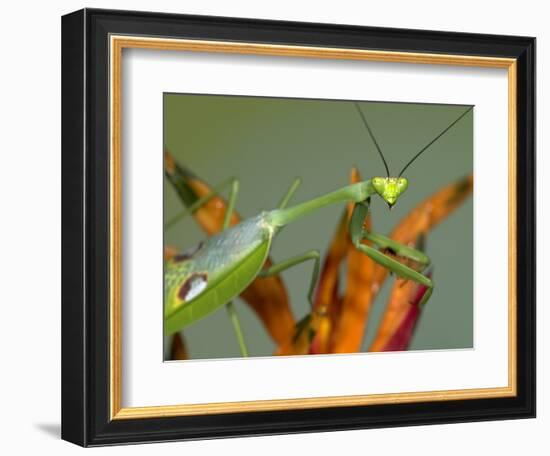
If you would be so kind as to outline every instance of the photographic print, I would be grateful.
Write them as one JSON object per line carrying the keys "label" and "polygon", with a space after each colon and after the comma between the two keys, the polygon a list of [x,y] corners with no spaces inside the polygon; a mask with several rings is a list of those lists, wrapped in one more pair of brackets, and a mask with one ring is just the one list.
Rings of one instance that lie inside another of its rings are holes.
{"label": "photographic print", "polygon": [[164,360],[171,361],[266,356],[337,354],[418,350],[473,349],[473,106],[417,103],[164,93]]}
{"label": "photographic print", "polygon": [[481,421],[535,417],[535,39],[527,37],[86,9],[62,17],[63,270],[62,293],[62,439],[84,446]]}

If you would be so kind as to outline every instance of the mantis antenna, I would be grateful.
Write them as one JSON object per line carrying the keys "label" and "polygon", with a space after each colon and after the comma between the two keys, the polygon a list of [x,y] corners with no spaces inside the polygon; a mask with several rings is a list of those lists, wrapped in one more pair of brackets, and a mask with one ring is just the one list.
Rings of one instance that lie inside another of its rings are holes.
{"label": "mantis antenna", "polygon": [[432,140],[419,151],[404,167],[399,174],[399,177],[401,177],[406,169],[427,149],[434,143],[449,130],[473,109],[474,106],[471,106],[455,120],[440,133]]}
{"label": "mantis antenna", "polygon": [[384,164],[387,173],[387,177],[390,177],[390,173],[389,168],[380,147],[377,141],[374,136],[366,118],[359,105],[358,102],[354,102],[355,105],[365,125],[370,136],[373,141],[380,156]]}

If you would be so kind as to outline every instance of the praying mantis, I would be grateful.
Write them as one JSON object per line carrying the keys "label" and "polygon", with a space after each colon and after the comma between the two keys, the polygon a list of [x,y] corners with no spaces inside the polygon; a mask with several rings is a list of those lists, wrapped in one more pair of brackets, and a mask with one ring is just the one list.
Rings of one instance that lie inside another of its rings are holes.
{"label": "praying mantis", "polygon": [[[375,177],[355,184],[349,185],[312,199],[289,207],[290,202],[300,184],[300,179],[295,180],[280,201],[276,209],[262,212],[257,215],[229,228],[239,191],[239,179],[232,179],[215,188],[165,225],[168,227],[185,215],[192,213],[229,186],[229,195],[222,231],[191,249],[175,256],[165,263],[164,288],[164,335],[171,335],[225,306],[233,324],[242,355],[247,356],[248,352],[232,301],[257,277],[273,276],[304,262],[313,261],[313,267],[307,295],[308,300],[312,306],[313,293],[319,276],[320,256],[319,250],[311,250],[264,268],[264,264],[270,252],[273,240],[284,227],[329,205],[353,203],[353,208],[348,228],[350,238],[355,248],[399,277],[416,282],[428,288],[419,305],[423,305],[429,300],[434,288],[432,280],[424,273],[430,264],[430,258],[421,251],[364,228],[364,222],[369,215],[371,198],[380,197],[391,209],[409,186],[409,181],[403,175],[407,168],[426,150],[465,116],[474,107],[470,107],[415,154],[397,175],[392,176],[385,158],[366,117],[359,104],[354,104],[384,165],[387,176]],[[403,263],[394,257],[408,260]]]}

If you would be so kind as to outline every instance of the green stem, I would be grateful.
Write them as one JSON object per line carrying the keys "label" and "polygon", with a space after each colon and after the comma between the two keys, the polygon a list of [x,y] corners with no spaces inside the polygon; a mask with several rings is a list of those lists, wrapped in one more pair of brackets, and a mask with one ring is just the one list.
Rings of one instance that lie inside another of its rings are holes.
{"label": "green stem", "polygon": [[242,357],[248,357],[249,353],[245,342],[240,323],[236,310],[232,301],[231,301],[226,304],[226,308],[231,321],[232,322],[237,339]]}

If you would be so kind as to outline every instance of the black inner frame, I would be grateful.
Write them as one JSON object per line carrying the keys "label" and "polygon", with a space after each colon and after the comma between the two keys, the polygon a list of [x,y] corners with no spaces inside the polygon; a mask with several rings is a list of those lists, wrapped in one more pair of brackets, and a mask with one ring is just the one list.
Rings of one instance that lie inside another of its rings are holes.
{"label": "black inner frame", "polygon": [[[535,417],[535,38],[487,35],[214,17],[86,9],[64,16],[62,23],[62,310],[62,438],[83,446],[266,434],[307,432]],[[235,41],[263,43],[516,58],[518,64],[517,125],[517,397],[342,407],[110,421],[109,388],[109,34]]]}

